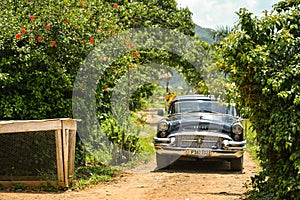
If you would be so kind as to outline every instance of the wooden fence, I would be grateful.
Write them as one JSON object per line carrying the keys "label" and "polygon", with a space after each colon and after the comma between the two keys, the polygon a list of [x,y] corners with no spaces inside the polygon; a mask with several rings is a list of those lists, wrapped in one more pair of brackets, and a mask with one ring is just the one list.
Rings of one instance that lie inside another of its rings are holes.
{"label": "wooden fence", "polygon": [[[19,183],[26,186],[40,186],[46,184],[65,186],[68,187],[70,179],[73,175],[74,171],[75,151],[77,120],[66,118],[61,119],[30,120],[3,121],[0,121],[0,136],[4,136],[10,140],[15,137],[20,137],[15,134],[21,134],[22,138],[26,139],[26,135],[22,134],[33,134],[42,132],[48,134],[54,134],[52,140],[54,151],[54,159],[56,156],[56,161],[54,160],[55,165],[56,172],[53,173],[56,175],[56,180],[42,180],[42,177],[23,176],[16,176],[12,173],[5,171],[0,168],[0,172],[4,172],[0,176],[0,184],[6,187],[10,186],[14,183]],[[0,155],[0,163],[6,161],[10,162],[9,157],[11,155],[15,155],[8,152]],[[5,149],[5,141],[3,145],[3,140],[1,141],[2,149]],[[31,156],[26,157],[21,163],[26,162]],[[21,168],[23,167],[18,162],[18,167]],[[25,145],[30,146],[31,142]],[[30,151],[30,147],[26,148]],[[14,158],[14,160],[18,160],[18,158]],[[41,151],[43,150],[42,147],[40,147]],[[33,148],[35,144],[32,143]],[[9,163],[13,166],[13,163]],[[10,167],[15,170],[14,167]]]}

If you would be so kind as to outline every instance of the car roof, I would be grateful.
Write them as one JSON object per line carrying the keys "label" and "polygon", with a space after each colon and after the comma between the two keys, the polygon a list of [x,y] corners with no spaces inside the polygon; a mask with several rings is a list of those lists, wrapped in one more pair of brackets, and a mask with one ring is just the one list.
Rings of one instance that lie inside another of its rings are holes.
{"label": "car roof", "polygon": [[212,95],[207,95],[209,96],[205,95],[183,95],[181,96],[176,96],[173,100],[173,102],[177,101],[181,101],[196,100],[201,100],[212,101],[216,101],[216,98]]}

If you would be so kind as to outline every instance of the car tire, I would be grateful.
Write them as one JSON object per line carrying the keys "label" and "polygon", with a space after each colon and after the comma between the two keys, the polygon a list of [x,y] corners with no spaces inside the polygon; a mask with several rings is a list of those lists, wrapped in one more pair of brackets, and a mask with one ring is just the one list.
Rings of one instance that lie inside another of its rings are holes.
{"label": "car tire", "polygon": [[157,169],[164,169],[169,167],[169,166],[175,161],[171,159],[168,155],[160,154],[156,153],[156,157]]}
{"label": "car tire", "polygon": [[242,171],[243,169],[243,156],[239,157],[241,158],[236,158],[231,160],[231,170],[234,171]]}

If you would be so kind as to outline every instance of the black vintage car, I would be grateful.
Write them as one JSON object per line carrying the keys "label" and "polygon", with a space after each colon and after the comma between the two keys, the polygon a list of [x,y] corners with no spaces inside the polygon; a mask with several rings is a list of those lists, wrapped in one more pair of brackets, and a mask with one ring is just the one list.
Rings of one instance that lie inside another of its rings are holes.
{"label": "black vintage car", "polygon": [[242,171],[243,167],[243,152],[246,147],[246,141],[244,140],[242,120],[237,115],[236,109],[233,105],[221,103],[212,97],[201,95],[177,96],[171,103],[168,110],[168,116],[160,121],[157,128],[157,134],[154,140],[154,145],[156,149],[156,158],[158,168],[164,168],[168,166],[177,159],[187,158],[191,159],[212,160],[216,160],[218,159],[230,161],[232,170],[238,171]]}

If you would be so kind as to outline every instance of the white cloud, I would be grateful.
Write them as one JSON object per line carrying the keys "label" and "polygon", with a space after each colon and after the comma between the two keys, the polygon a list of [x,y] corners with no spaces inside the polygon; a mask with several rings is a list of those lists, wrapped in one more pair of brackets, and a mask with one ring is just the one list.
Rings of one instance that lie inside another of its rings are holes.
{"label": "white cloud", "polygon": [[227,25],[232,27],[237,21],[239,17],[235,14],[240,8],[244,7],[257,16],[261,16],[263,10],[271,10],[273,4],[274,4],[280,0],[176,0],[181,7],[188,7],[193,14],[193,21],[197,24],[203,27],[213,28],[217,28],[219,26],[223,26]]}

